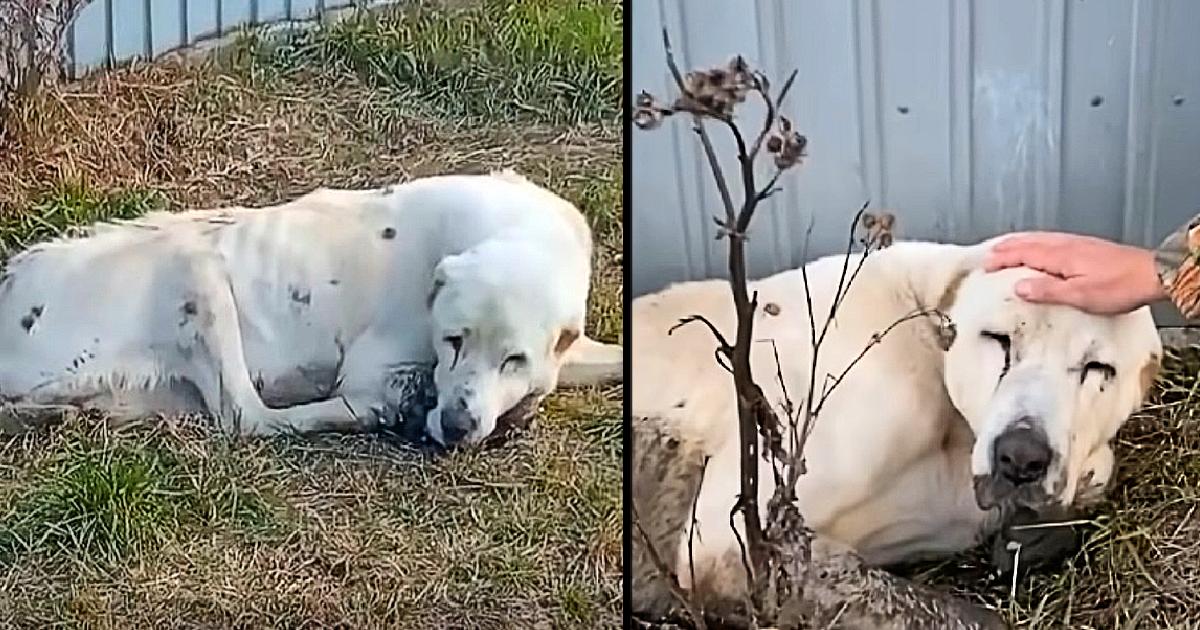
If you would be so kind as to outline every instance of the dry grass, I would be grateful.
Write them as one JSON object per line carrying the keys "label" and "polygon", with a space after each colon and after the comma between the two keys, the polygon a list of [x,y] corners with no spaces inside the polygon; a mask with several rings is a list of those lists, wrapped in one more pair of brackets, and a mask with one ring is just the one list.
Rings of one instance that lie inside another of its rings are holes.
{"label": "dry grass", "polygon": [[[0,627],[592,627],[616,625],[620,612],[621,389],[556,393],[531,432],[497,449],[435,457],[372,436],[232,440],[185,418],[111,431],[96,417],[74,419],[50,432],[0,441]],[[263,42],[249,41],[238,57],[218,65],[164,63],[125,68],[43,96],[16,109],[0,154],[0,241],[10,250],[100,218],[135,215],[153,207],[181,208],[279,202],[321,185],[369,186],[425,175],[513,166],[580,205],[597,233],[597,267],[589,329],[598,339],[617,340],[621,321],[621,155],[615,101],[582,119],[563,113],[473,110],[466,118],[439,103],[401,108],[395,94],[349,68],[328,67],[320,77],[282,71]],[[571,58],[551,38],[533,47],[560,61]],[[532,0],[514,4],[546,10],[547,2]]]}
{"label": "dry grass", "polygon": [[1063,568],[1021,578],[1016,584],[990,575],[982,555],[922,568],[921,579],[947,587],[1001,611],[1018,628],[1076,628],[1083,629],[1200,628],[1200,461],[1200,348],[1169,353],[1152,403],[1123,428],[1117,440],[1118,475],[1108,501],[1097,509],[1083,530],[1085,545]]}

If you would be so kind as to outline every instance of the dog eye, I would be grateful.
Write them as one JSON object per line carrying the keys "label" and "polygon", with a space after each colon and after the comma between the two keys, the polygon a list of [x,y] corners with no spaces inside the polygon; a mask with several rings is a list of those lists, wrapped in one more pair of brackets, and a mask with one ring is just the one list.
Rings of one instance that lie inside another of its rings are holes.
{"label": "dog eye", "polygon": [[988,331],[983,331],[981,335],[1000,344],[1003,350],[1007,353],[1011,346],[1011,340],[1010,335]]}
{"label": "dog eye", "polygon": [[525,354],[521,353],[517,353],[507,356],[503,361],[500,368],[502,371],[511,366],[515,368],[523,367],[527,362],[527,358]]}
{"label": "dog eye", "polygon": [[1003,332],[993,332],[989,330],[985,330],[979,333],[993,342],[994,341],[1002,346],[1007,348],[1012,341],[1008,335],[1004,335]]}
{"label": "dog eye", "polygon": [[1083,372],[1083,379],[1086,379],[1087,374],[1093,371],[1099,372],[1104,378],[1109,379],[1115,377],[1116,371],[1115,367],[1109,364],[1095,361],[1090,361],[1084,365]]}
{"label": "dog eye", "polygon": [[463,341],[463,337],[458,335],[452,335],[444,337],[444,341],[450,345],[457,354],[459,351],[460,353]]}
{"label": "dog eye", "polygon": [[1009,335],[988,331],[982,331],[982,336],[998,343],[1001,347],[1004,353],[1004,363],[1000,373],[999,379],[1002,380],[1007,374],[1011,367],[1011,356],[1010,352],[1011,346],[1011,339]]}

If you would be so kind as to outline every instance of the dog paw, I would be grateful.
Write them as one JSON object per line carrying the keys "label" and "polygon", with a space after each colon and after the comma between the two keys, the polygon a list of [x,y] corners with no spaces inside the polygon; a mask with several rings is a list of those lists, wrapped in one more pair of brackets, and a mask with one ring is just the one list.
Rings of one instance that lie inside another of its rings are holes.
{"label": "dog paw", "polygon": [[1041,516],[1023,507],[995,537],[992,550],[992,563],[1003,575],[1010,575],[1015,571],[1025,572],[1057,566],[1073,555],[1080,545],[1079,530],[1064,514],[1046,515]]}
{"label": "dog paw", "polygon": [[1100,502],[1105,498],[1109,486],[1108,482],[1101,483],[1094,481],[1094,472],[1088,472],[1080,482],[1073,502],[1077,505],[1089,506]]}
{"label": "dog paw", "polygon": [[371,407],[365,415],[359,415],[358,420],[361,430],[365,433],[373,433],[381,431],[387,428],[387,422],[382,408],[378,407]]}

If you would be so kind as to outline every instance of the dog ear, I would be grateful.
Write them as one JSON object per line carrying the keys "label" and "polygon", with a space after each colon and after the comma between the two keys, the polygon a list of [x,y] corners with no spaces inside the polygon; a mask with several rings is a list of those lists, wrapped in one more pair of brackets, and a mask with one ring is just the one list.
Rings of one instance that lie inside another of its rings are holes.
{"label": "dog ear", "polygon": [[580,330],[573,328],[563,328],[560,332],[554,347],[554,353],[558,356],[562,357],[571,346],[580,336]]}
{"label": "dog ear", "polygon": [[453,271],[457,265],[461,256],[459,255],[451,255],[443,258],[435,267],[432,276],[432,282],[430,291],[427,297],[427,308],[431,308],[440,292],[452,275]]}
{"label": "dog ear", "polygon": [[962,283],[969,274],[968,270],[960,270],[950,277],[949,281],[943,289],[934,307],[937,312],[930,316],[935,339],[940,349],[947,352],[954,343],[957,333],[956,326],[948,315],[957,298],[958,291]]}
{"label": "dog ear", "polygon": [[432,287],[427,298],[427,308],[431,309],[438,295],[445,284],[445,280],[440,278],[435,278],[433,281]]}

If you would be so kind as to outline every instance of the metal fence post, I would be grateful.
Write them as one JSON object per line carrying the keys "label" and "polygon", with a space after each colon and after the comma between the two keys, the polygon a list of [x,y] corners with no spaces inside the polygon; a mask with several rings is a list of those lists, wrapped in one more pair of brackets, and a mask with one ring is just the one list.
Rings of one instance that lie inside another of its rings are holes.
{"label": "metal fence post", "polygon": [[105,55],[104,64],[106,68],[111,68],[115,65],[114,52],[114,47],[113,0],[104,0],[105,31],[104,48]]}
{"label": "metal fence post", "polygon": [[186,46],[189,42],[188,0],[179,0],[179,11],[180,15],[179,32],[179,39],[177,45],[181,47]]}

